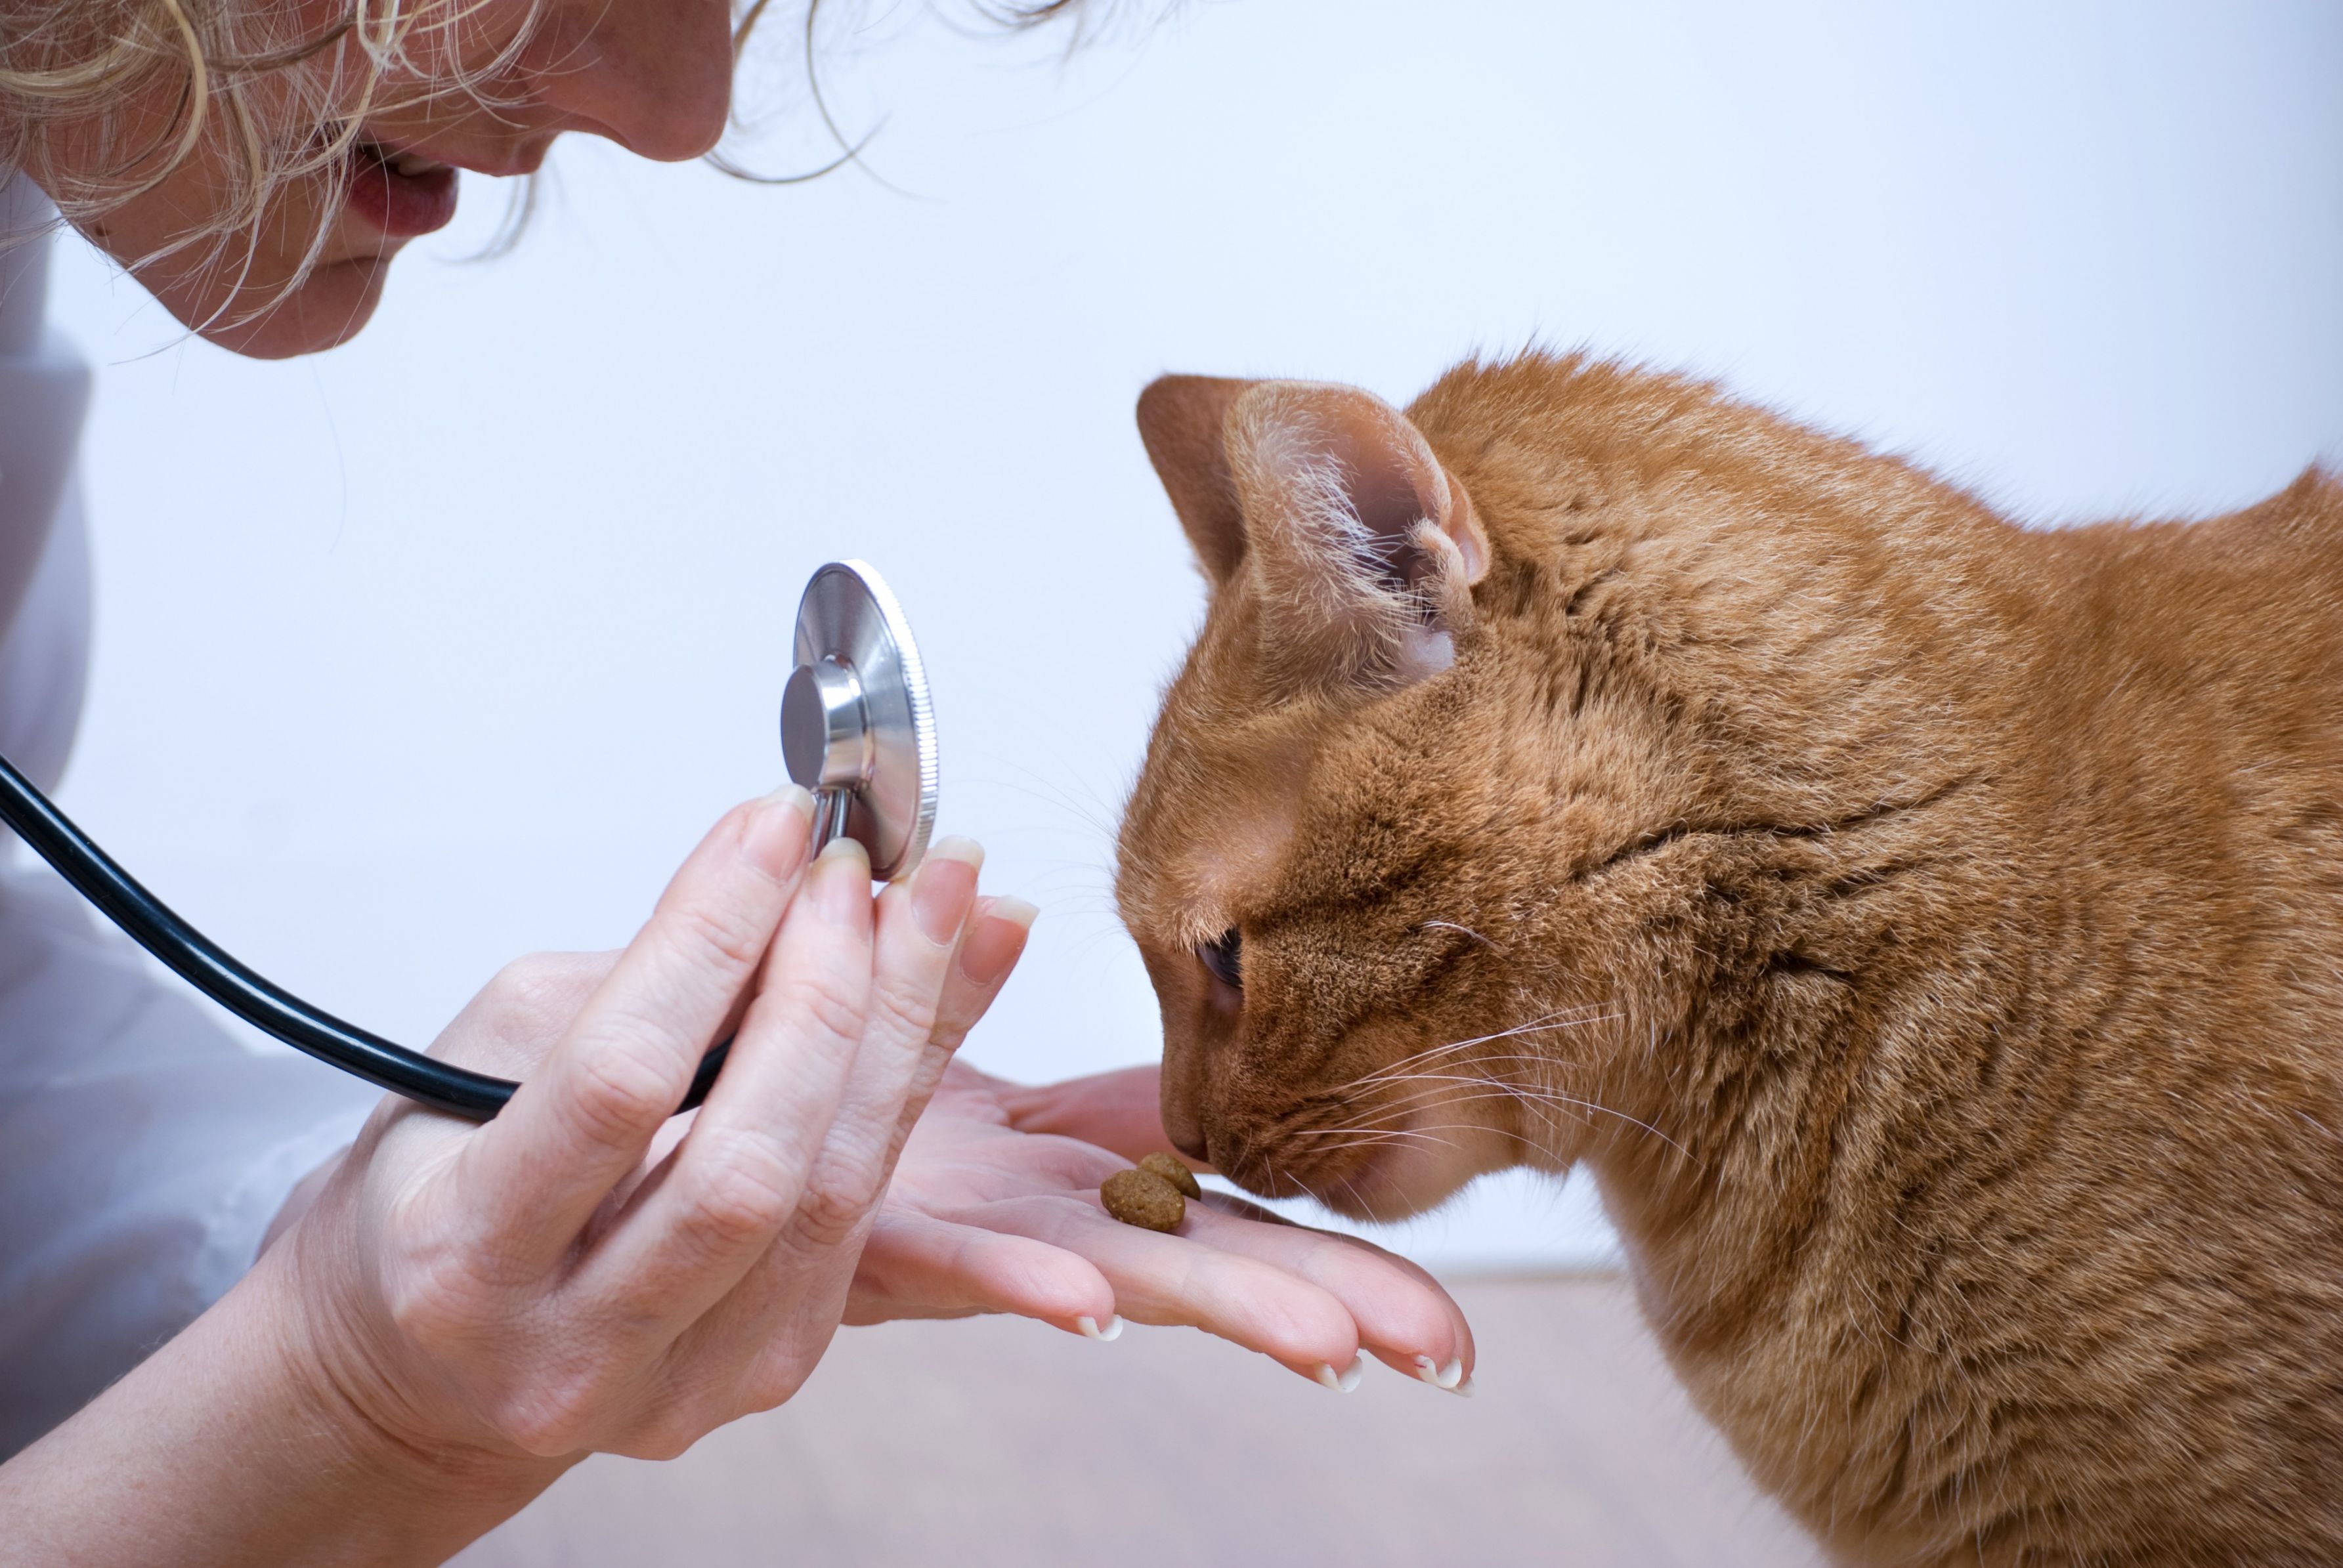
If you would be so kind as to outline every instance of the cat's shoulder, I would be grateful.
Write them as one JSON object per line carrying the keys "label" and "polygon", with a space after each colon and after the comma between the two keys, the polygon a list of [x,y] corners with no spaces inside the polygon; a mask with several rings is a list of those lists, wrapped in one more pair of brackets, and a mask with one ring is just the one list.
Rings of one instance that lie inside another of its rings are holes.
{"label": "cat's shoulder", "polygon": [[2284,488],[2263,500],[2214,521],[2241,536],[2329,551],[2343,548],[2343,478],[2321,464],[2313,464]]}
{"label": "cat's shoulder", "polygon": [[2279,491],[2244,508],[2213,517],[2157,518],[2125,518],[2057,531],[2071,549],[2096,559],[2102,570],[2170,571],[2190,578],[2229,578],[2285,597],[2318,584],[2343,587],[2343,479],[2322,466],[2312,465]]}

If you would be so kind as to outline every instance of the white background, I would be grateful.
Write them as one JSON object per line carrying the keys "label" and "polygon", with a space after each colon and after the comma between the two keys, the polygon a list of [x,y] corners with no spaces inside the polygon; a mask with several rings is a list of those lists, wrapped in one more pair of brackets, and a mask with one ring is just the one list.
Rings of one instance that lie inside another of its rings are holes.
{"label": "white background", "polygon": [[[193,342],[75,244],[59,264],[59,317],[102,367],[86,462],[100,583],[94,698],[65,803],[135,870],[241,956],[335,1010],[421,1043],[503,960],[532,948],[617,945],[706,823],[779,776],[774,722],[798,587],[821,559],[853,553],[880,564],[910,611],[933,672],[944,740],[945,824],[990,844],[992,881],[1044,907],[1026,970],[970,1050],[985,1067],[1030,1078],[1091,1070],[1154,1054],[1154,1007],[1106,895],[1111,821],[1202,597],[1129,419],[1135,392],[1164,368],[1351,379],[1403,400],[1458,357],[1543,340],[1715,373],[1744,394],[1922,458],[2035,521],[2222,509],[2265,496],[2343,437],[2343,6],[2305,4],[1787,5],[1237,0],[1106,35],[1067,60],[1065,29],[1009,43],[905,8],[830,41],[831,101],[850,132],[884,123],[860,171],[779,190],[565,146],[545,209],[516,255],[458,266],[495,225],[500,196],[477,181],[453,234],[415,246],[359,343],[308,363],[247,365]],[[1449,1265],[1585,1261],[1610,1244],[1590,1204],[1503,1182],[1403,1239]],[[821,158],[786,51],[755,78],[777,127],[755,155],[776,166]]]}

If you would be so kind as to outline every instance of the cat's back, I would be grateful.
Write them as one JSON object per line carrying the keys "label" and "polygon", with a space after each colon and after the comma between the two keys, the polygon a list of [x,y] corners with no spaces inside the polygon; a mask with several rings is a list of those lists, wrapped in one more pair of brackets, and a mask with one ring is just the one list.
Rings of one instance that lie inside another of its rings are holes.
{"label": "cat's back", "polygon": [[2331,730],[2343,713],[2343,483],[2314,467],[2277,495],[2237,512],[2199,521],[2104,524],[2041,533],[2027,540],[2046,560],[2041,586],[2046,625],[2058,662],[2088,697],[2144,676],[2167,684],[2167,694],[2247,745],[2296,746]]}
{"label": "cat's back", "polygon": [[2029,537],[2044,561],[2031,658],[2016,662],[2000,716],[2006,738],[1998,761],[2013,803],[2039,820],[2075,886],[2160,912],[2138,935],[2147,958],[2192,982],[2188,1001],[2227,1018],[2234,1050],[2288,1053],[2339,1085],[2343,1079],[2343,484],[2314,468],[2271,498],[2230,515],[2197,522],[2107,524]]}
{"label": "cat's back", "polygon": [[[1635,744],[1671,750],[1654,842],[1695,856],[1704,823],[1731,827],[1671,918],[1704,930],[1704,994],[1757,999],[1676,1042],[1779,1094],[1779,1123],[1806,1131],[1752,1161],[1762,1174],[1816,1150],[1815,1180],[1764,1211],[1765,1174],[1731,1205],[1670,1207],[1666,1153],[1639,1145],[1607,1169],[1663,1344],[1760,1478],[1852,1558],[1875,1562],[2303,1563],[2343,1559],[2343,485],[2316,469],[2258,506],[2205,521],[2025,529],[1919,469],[1731,402],[1699,383],[1574,361],[1534,359],[1452,373],[1412,411],[1520,568],[1485,596],[1531,657],[1597,665]],[[1726,1150],[1757,1113],[1718,1125],[1662,1089],[1644,1109],[1691,1144]],[[1749,1236],[1800,1239],[1778,1257]]]}

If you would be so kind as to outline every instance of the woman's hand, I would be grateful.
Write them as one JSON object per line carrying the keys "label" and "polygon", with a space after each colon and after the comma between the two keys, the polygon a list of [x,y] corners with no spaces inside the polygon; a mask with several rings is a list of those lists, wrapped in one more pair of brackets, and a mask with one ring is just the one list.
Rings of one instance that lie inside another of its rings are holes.
{"label": "woman's hand", "polygon": [[[801,791],[729,817],[685,866],[639,938],[579,997],[600,960],[535,960],[508,972],[449,1027],[440,1048],[478,1066],[521,1068],[525,1082],[498,1119],[477,1129],[389,1101],[290,1240],[300,1292],[335,1322],[338,1376],[372,1419],[406,1442],[551,1459],[601,1451],[664,1458],[729,1420],[788,1400],[817,1362],[840,1319],[862,1241],[902,1140],[941,1069],[936,1026],[946,1010],[980,1010],[1001,973],[977,984],[952,963],[976,891],[973,846],[939,845],[910,884],[871,900],[868,863],[858,844],[840,839],[808,869],[809,810]],[[737,1028],[730,1055],[705,1104],[687,1124],[669,1125],[700,1055]]]}
{"label": "woman's hand", "polygon": [[1360,1350],[1423,1382],[1469,1393],[1473,1352],[1469,1326],[1447,1294],[1421,1268],[1362,1241],[1293,1225],[1252,1204],[1215,1193],[1190,1205],[1181,1232],[1170,1236],[1129,1227],[1105,1214],[1096,1191],[1103,1178],[1148,1152],[1171,1151],[1157,1112],[1157,1069],[1139,1068],[1035,1088],[1009,1084],[955,1061],[911,1134],[855,1277],[848,1322],[999,1312],[1019,1313],[1096,1337],[1112,1337],[1117,1314],[1141,1322],[1192,1325],[1267,1354],[1301,1374],[1339,1389],[1353,1386]]}
{"label": "woman's hand", "polygon": [[[939,844],[910,882],[871,899],[867,859],[848,841],[807,865],[811,802],[792,790],[728,815],[679,872],[639,936],[615,958],[526,960],[498,979],[442,1035],[436,1052],[523,1081],[507,1109],[481,1127],[386,1101],[307,1211],[219,1305],[80,1415],[0,1472],[1,1562],[55,1554],[87,1563],[435,1562],[517,1508],[588,1451],[669,1456],[719,1423],[789,1398],[827,1347],[893,1161],[950,1052],[1014,963],[1030,914],[1008,903],[976,907],[974,846]],[[673,1116],[700,1056],[729,1033],[735,1043],[706,1104],[689,1119]]]}

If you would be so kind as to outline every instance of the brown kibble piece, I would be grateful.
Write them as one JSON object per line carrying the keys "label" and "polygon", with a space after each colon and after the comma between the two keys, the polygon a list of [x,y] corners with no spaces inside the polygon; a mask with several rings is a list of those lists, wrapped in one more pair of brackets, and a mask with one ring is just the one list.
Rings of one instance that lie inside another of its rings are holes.
{"label": "brown kibble piece", "polygon": [[1185,1202],[1179,1190],[1161,1176],[1144,1169],[1129,1169],[1108,1177],[1101,1188],[1101,1200],[1108,1212],[1121,1222],[1161,1232],[1175,1231],[1184,1216]]}
{"label": "brown kibble piece", "polygon": [[1143,1157],[1139,1162],[1139,1169],[1157,1175],[1173,1186],[1187,1199],[1201,1200],[1203,1194],[1200,1183],[1192,1170],[1175,1157],[1167,1153],[1156,1152]]}

